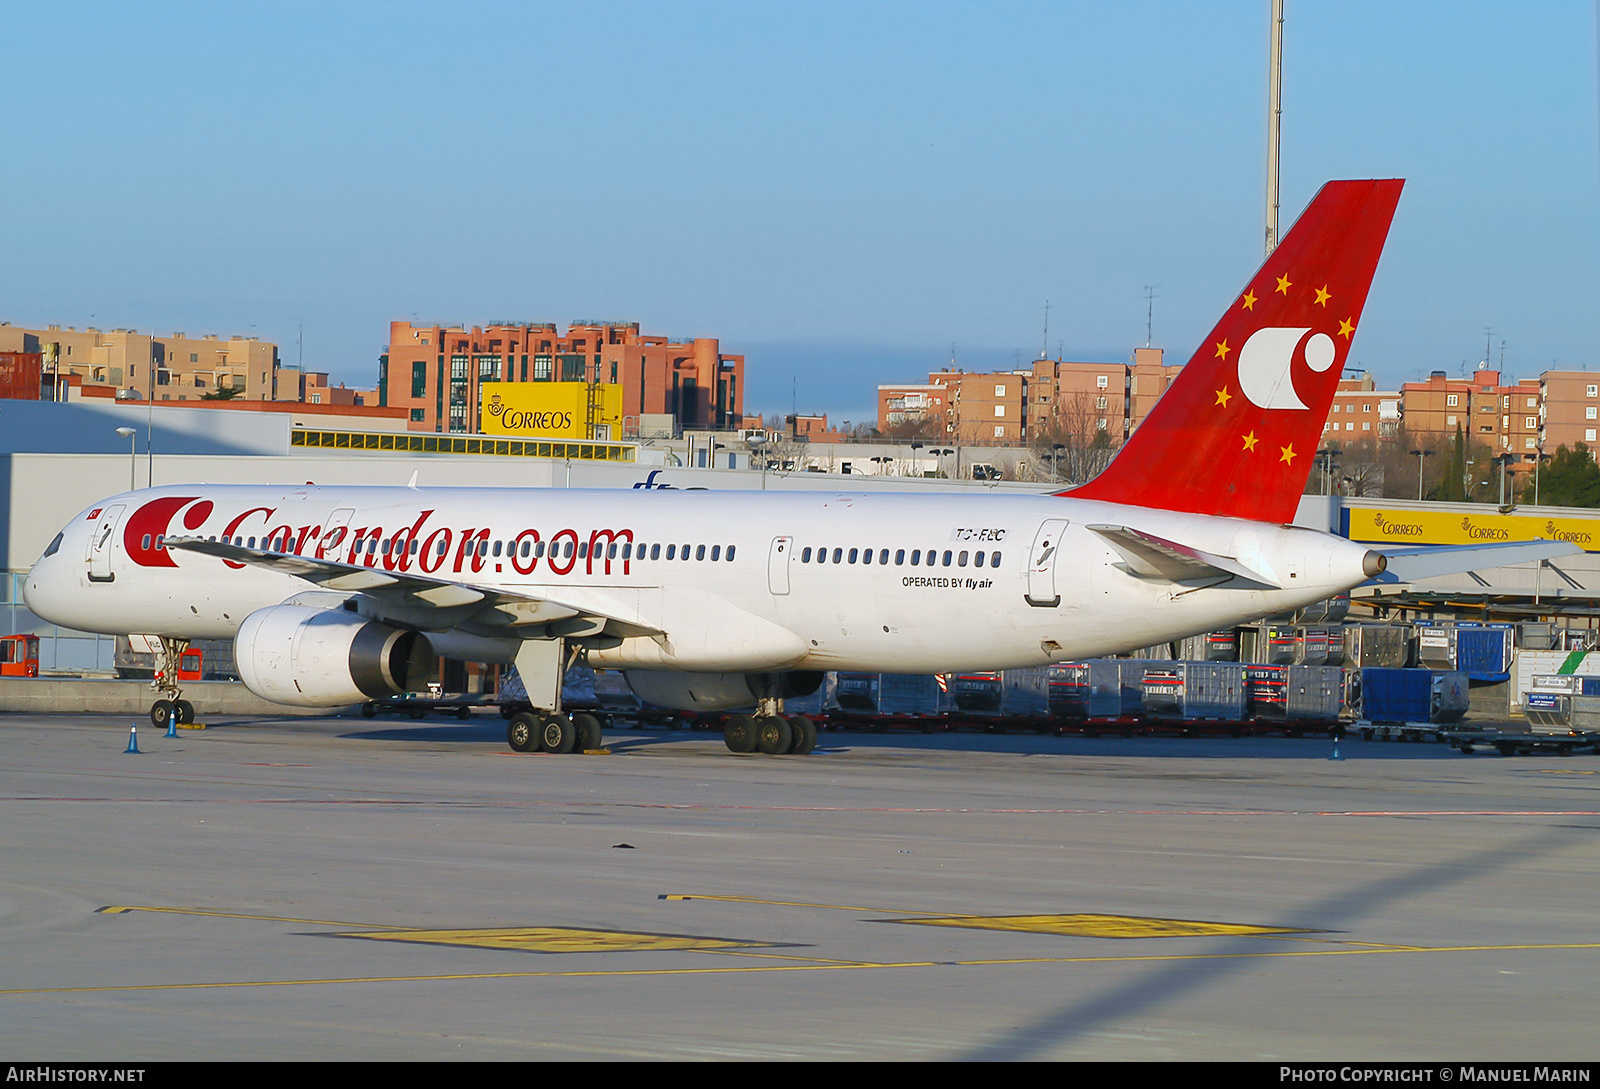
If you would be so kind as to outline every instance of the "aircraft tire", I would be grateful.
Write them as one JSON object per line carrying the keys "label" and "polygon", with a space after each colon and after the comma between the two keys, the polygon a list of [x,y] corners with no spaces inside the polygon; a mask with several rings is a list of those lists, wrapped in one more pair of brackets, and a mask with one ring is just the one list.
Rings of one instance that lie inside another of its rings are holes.
{"label": "aircraft tire", "polygon": [[175,713],[171,702],[164,700],[158,700],[152,704],[149,716],[152,725],[159,729],[164,729]]}
{"label": "aircraft tire", "polygon": [[195,714],[193,704],[189,701],[181,699],[173,702],[173,710],[179,725],[193,724]]}
{"label": "aircraft tire", "polygon": [[776,755],[789,753],[792,741],[792,730],[787,720],[779,716],[768,716],[756,720],[757,734],[757,746],[764,755]]}
{"label": "aircraft tire", "polygon": [[576,732],[572,720],[563,714],[552,714],[544,718],[539,734],[540,748],[544,751],[554,754],[567,754],[573,751],[576,740]]}
{"label": "aircraft tire", "polygon": [[534,715],[524,712],[513,715],[508,722],[507,735],[509,748],[517,752],[531,752],[538,748],[540,729],[540,723]]}
{"label": "aircraft tire", "polygon": [[575,751],[582,752],[600,748],[603,743],[603,729],[597,717],[585,713],[579,713],[571,716],[576,737],[575,742]]}
{"label": "aircraft tire", "polygon": [[757,740],[756,721],[748,714],[735,714],[727,716],[724,725],[724,741],[730,751],[742,754],[754,751]]}
{"label": "aircraft tire", "polygon": [[807,718],[803,716],[791,716],[788,720],[792,734],[790,753],[798,755],[808,755],[814,750],[817,739],[817,733],[815,725]]}

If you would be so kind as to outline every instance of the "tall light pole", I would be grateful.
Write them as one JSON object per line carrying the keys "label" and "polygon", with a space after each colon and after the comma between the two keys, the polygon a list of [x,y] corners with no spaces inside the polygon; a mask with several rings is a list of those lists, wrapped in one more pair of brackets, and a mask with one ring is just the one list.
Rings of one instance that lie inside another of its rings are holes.
{"label": "tall light pole", "polygon": [[129,439],[130,443],[130,491],[136,490],[136,441],[137,429],[130,426],[116,427],[116,434]]}
{"label": "tall light pole", "polygon": [[1418,458],[1418,501],[1422,501],[1423,485],[1423,464],[1425,457],[1433,455],[1434,451],[1419,449],[1413,449],[1408,452]]}
{"label": "tall light pole", "polygon": [[1278,241],[1281,124],[1282,116],[1281,100],[1284,0],[1272,0],[1271,9],[1267,130],[1266,226],[1265,237],[1265,251],[1270,256]]}
{"label": "tall light pole", "polygon": [[1506,504],[1507,480],[1507,469],[1515,456],[1509,453],[1504,453],[1493,459],[1500,465],[1500,498],[1499,505],[1503,508]]}
{"label": "tall light pole", "polygon": [[1317,451],[1316,457],[1324,473],[1324,495],[1331,495],[1334,474],[1338,460],[1341,454],[1340,449],[1334,446],[1330,446]]}
{"label": "tall light pole", "polygon": [[765,447],[768,440],[765,433],[758,433],[750,436],[746,441],[752,455],[760,457],[762,470],[761,485],[761,490],[765,491],[765,484],[768,459],[765,453]]}

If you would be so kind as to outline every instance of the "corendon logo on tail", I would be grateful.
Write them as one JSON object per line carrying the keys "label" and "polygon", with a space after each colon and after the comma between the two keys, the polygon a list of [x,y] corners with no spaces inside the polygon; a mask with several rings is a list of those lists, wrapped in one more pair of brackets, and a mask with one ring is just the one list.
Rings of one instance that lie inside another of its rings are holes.
{"label": "corendon logo on tail", "polygon": [[[1263,409],[1307,409],[1295,390],[1292,373],[1295,352],[1310,327],[1264,327],[1253,333],[1240,349],[1237,366],[1240,389],[1251,403]],[[1336,355],[1336,344],[1326,333],[1318,332],[1307,341],[1303,354],[1307,367],[1319,373],[1326,371],[1333,363]]]}

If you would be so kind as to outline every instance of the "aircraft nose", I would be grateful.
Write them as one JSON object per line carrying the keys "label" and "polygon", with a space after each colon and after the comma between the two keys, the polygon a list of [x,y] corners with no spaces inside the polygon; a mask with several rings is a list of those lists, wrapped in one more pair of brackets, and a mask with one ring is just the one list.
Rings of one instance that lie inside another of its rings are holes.
{"label": "aircraft nose", "polygon": [[56,584],[66,577],[62,564],[61,547],[64,537],[63,533],[57,535],[40,558],[33,564],[23,582],[22,592],[23,600],[29,610],[38,616],[53,623],[63,623],[58,618],[59,594],[55,592]]}

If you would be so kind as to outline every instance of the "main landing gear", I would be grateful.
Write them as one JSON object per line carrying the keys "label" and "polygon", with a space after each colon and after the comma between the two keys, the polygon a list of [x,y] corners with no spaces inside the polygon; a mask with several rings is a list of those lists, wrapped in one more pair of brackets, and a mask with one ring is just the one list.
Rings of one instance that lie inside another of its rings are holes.
{"label": "main landing gear", "polygon": [[743,754],[758,751],[766,755],[807,755],[814,751],[817,740],[817,728],[811,720],[802,716],[783,716],[782,700],[776,695],[781,680],[775,675],[768,678],[766,688],[769,694],[757,700],[757,714],[731,714],[724,721],[724,741],[730,751]]}
{"label": "main landing gear", "polygon": [[556,754],[564,754],[600,748],[602,744],[602,726],[594,715],[579,713],[569,716],[560,712],[525,711],[514,714],[508,722],[508,744],[516,752],[541,751]]}
{"label": "main landing gear", "polygon": [[189,640],[159,637],[159,649],[156,655],[155,669],[151,687],[163,696],[152,704],[149,715],[152,725],[159,729],[166,729],[173,718],[181,725],[193,724],[195,711],[192,703],[181,698],[182,691],[177,682],[179,659],[189,646]]}
{"label": "main landing gear", "polygon": [[602,727],[598,718],[587,713],[564,714],[561,708],[562,681],[566,670],[581,656],[580,646],[566,647],[562,640],[527,640],[516,658],[517,669],[534,709],[515,713],[508,719],[507,736],[509,747],[516,752],[540,751],[555,754],[582,752],[600,748],[603,744]]}
{"label": "main landing gear", "polygon": [[727,717],[724,724],[724,741],[730,751],[743,754],[758,751],[767,755],[793,754],[806,756],[814,750],[817,740],[816,725],[804,716],[734,714]]}

